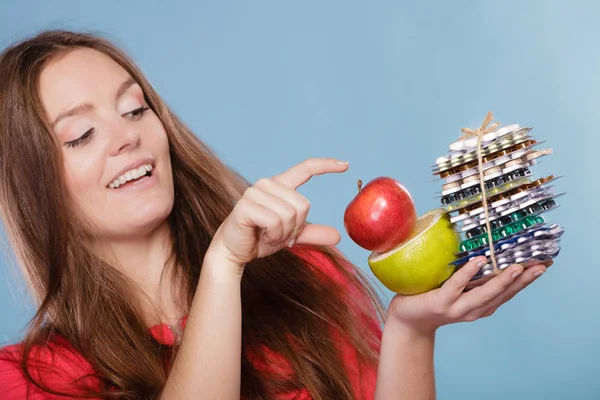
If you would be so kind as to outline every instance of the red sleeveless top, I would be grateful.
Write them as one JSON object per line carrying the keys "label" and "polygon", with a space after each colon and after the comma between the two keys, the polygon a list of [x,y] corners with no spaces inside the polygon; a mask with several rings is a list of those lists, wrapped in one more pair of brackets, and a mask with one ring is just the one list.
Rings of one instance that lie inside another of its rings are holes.
{"label": "red sleeveless top", "polygon": [[[76,382],[94,388],[100,388],[100,382],[86,376],[94,374],[94,370],[88,361],[76,351],[66,339],[57,335],[51,342],[32,351],[30,359],[30,370],[35,380],[42,380],[46,385],[55,390],[72,392]],[[18,363],[20,359],[21,345],[17,344],[0,349],[6,356],[0,357],[0,400],[57,400],[66,398],[44,392],[27,381]],[[359,366],[355,350],[339,335],[338,341],[342,359],[355,391],[356,399],[372,400],[374,396],[377,372],[375,367],[367,369]],[[262,371],[292,372],[289,363],[280,355],[266,349],[259,359],[253,360],[255,367]],[[298,253],[340,283],[345,282],[326,256],[316,251],[302,250],[297,246]],[[175,344],[175,336],[167,325],[157,325],[150,328],[151,335],[162,344],[171,345]],[[278,400],[312,400],[306,389],[298,389],[279,397]],[[373,313],[373,318],[365,321],[381,341],[381,329]],[[182,328],[185,328],[186,317],[182,322]],[[350,297],[357,293],[348,293]]]}

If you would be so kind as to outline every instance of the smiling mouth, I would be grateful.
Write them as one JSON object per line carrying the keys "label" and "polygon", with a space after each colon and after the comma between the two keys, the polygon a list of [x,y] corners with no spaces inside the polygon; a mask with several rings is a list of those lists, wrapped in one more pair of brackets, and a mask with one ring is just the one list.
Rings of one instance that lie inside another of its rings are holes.
{"label": "smiling mouth", "polygon": [[118,177],[112,182],[108,186],[108,188],[113,189],[117,189],[134,184],[152,176],[152,172],[153,168],[151,164],[144,164],[139,167],[130,170]]}

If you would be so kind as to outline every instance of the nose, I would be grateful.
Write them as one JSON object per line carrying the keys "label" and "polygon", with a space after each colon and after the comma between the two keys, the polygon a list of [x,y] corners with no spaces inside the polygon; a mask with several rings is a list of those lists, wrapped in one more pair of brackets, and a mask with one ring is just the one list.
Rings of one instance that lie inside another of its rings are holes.
{"label": "nose", "polygon": [[130,151],[135,149],[139,147],[140,141],[140,137],[139,130],[134,126],[129,126],[125,125],[120,127],[113,130],[110,147],[110,155],[115,156],[124,152]]}

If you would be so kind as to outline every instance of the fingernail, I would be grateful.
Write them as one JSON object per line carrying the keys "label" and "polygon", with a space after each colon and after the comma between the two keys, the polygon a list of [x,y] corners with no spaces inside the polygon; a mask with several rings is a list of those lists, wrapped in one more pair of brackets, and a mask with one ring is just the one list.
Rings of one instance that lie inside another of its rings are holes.
{"label": "fingernail", "polygon": [[486,261],[480,261],[477,263],[477,267],[479,268],[483,268],[487,263]]}
{"label": "fingernail", "polygon": [[535,272],[534,272],[533,276],[536,277],[538,277],[542,275],[543,273],[543,271],[539,270]]}
{"label": "fingernail", "polygon": [[513,272],[513,274],[511,275],[513,279],[514,279],[521,275],[522,271],[518,270],[518,271]]}
{"label": "fingernail", "polygon": [[296,240],[297,239],[293,238],[288,242],[287,246],[291,248],[292,247],[294,246]]}
{"label": "fingernail", "polygon": [[340,165],[344,165],[348,164],[348,161],[346,161],[338,160],[336,163],[336,164],[342,166]]}

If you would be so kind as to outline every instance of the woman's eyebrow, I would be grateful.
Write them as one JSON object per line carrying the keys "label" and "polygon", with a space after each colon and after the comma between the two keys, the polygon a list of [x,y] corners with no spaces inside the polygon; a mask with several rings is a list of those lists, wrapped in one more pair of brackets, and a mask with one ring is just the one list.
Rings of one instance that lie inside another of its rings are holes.
{"label": "woman's eyebrow", "polygon": [[[51,126],[54,129],[58,123],[64,119],[74,116],[78,114],[91,111],[95,107],[90,103],[82,103],[70,109],[60,113],[53,122]],[[117,100],[132,86],[137,83],[134,78],[129,78],[120,85],[116,93],[115,98]]]}
{"label": "woman's eyebrow", "polygon": [[130,77],[130,78],[123,82],[120,86],[116,93],[115,99],[117,100],[132,86],[137,83],[134,78]]}

